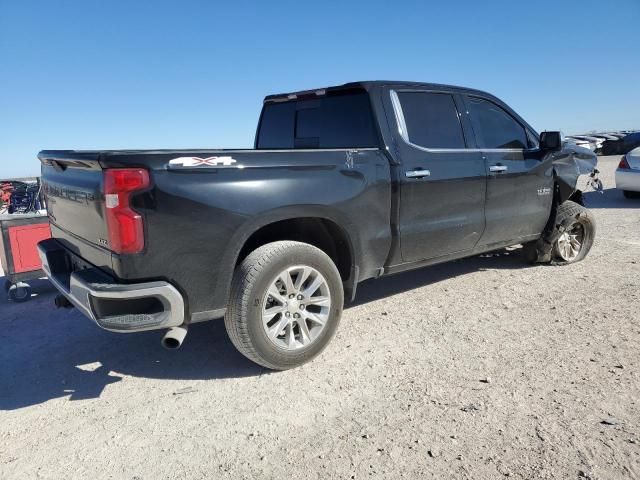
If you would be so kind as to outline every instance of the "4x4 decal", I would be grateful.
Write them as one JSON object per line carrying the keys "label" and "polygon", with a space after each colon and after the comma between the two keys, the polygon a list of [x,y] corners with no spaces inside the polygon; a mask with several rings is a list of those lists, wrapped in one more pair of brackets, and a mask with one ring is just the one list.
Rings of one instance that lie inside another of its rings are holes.
{"label": "4x4 decal", "polygon": [[168,168],[180,168],[203,167],[209,167],[230,166],[237,162],[230,156],[213,156],[205,158],[195,157],[180,157],[169,160]]}

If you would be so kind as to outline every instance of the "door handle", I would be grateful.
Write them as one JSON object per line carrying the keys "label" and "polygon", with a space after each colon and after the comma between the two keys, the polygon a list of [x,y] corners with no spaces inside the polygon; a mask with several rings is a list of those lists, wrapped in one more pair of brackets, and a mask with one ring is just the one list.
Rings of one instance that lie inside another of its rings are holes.
{"label": "door handle", "polygon": [[490,172],[504,172],[508,170],[508,167],[503,165],[494,165],[489,167]]}
{"label": "door handle", "polygon": [[405,173],[406,177],[411,178],[422,178],[428,176],[430,176],[430,170],[418,169],[416,170],[406,171]]}

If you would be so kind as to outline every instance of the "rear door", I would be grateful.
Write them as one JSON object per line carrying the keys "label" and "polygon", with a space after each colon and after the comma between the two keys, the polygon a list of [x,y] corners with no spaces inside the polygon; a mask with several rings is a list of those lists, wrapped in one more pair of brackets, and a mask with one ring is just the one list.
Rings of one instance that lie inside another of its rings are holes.
{"label": "rear door", "polygon": [[401,162],[400,185],[399,226],[403,262],[412,262],[439,257],[451,253],[472,249],[481,237],[484,227],[484,208],[486,175],[481,153],[468,148],[471,139],[465,135],[458,97],[450,92],[418,89],[397,88],[386,92],[396,121],[393,130],[397,152]]}
{"label": "rear door", "polygon": [[542,232],[548,219],[553,195],[553,178],[551,165],[541,163],[542,155],[537,143],[536,135],[520,122],[504,108],[489,99],[478,96],[465,95],[464,99],[475,134],[477,146],[481,149],[487,172],[487,184],[485,214],[486,226],[479,245],[489,245],[530,238],[537,236]]}

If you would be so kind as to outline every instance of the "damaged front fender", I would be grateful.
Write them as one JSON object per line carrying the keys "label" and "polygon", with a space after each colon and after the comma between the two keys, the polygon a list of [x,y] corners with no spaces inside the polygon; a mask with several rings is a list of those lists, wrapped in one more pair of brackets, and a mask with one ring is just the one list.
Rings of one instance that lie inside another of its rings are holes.
{"label": "damaged front fender", "polygon": [[552,153],[552,160],[554,171],[558,186],[559,202],[561,203],[569,199],[577,190],[578,179],[580,175],[588,175],[597,167],[597,156],[591,150],[570,144],[564,144],[562,151]]}
{"label": "damaged front fender", "polygon": [[548,153],[545,159],[546,162],[551,157],[557,187],[556,196],[556,202],[553,207],[550,218],[544,233],[535,243],[531,243],[527,247],[529,251],[527,254],[532,262],[551,262],[553,246],[561,234],[581,215],[589,215],[587,211],[579,212],[577,216],[568,216],[559,221],[557,214],[559,206],[570,199],[582,206],[582,192],[577,188],[580,175],[596,175],[597,157],[591,150],[565,143],[560,151]]}

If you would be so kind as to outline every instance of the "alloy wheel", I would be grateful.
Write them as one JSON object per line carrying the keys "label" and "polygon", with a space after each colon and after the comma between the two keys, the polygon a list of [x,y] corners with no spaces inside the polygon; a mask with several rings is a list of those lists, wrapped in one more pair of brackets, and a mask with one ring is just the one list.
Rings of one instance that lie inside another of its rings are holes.
{"label": "alloy wheel", "polygon": [[568,262],[574,260],[579,255],[583,245],[584,239],[584,228],[582,224],[577,223],[561,234],[557,241],[557,250],[558,254],[563,260]]}
{"label": "alloy wheel", "polygon": [[309,266],[299,265],[290,267],[278,274],[270,283],[262,303],[262,323],[268,338],[276,347],[288,350],[296,350],[311,345],[319,336],[328,321],[331,307],[331,295],[327,281],[319,271]]}

